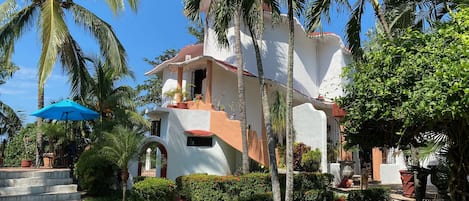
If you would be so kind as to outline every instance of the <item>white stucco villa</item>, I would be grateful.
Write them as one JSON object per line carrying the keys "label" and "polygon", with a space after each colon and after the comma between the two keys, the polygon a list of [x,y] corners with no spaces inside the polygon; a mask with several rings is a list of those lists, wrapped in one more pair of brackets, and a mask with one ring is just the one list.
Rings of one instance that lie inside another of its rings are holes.
{"label": "white stucco villa", "polygon": [[[189,45],[180,50],[177,56],[151,69],[146,75],[157,74],[163,81],[162,93],[177,89],[187,90],[188,98],[177,97],[173,100],[163,95],[163,103],[146,114],[153,120],[152,136],[147,138],[146,144],[157,143],[159,154],[164,160],[158,164],[157,175],[174,179],[179,176],[195,173],[205,173],[219,175],[230,175],[240,168],[242,151],[240,122],[236,118],[238,100],[235,56],[232,45],[224,49],[217,45],[214,31],[210,25],[205,27],[205,39],[203,44]],[[295,28],[296,36],[294,62],[294,127],[296,131],[296,141],[305,143],[313,149],[318,148],[322,151],[321,171],[328,171],[326,157],[327,139],[339,144],[339,128],[338,119],[345,114],[331,100],[343,94],[341,86],[343,81],[340,76],[342,69],[350,61],[350,52],[346,49],[340,37],[332,33],[307,33],[297,21]],[[247,112],[247,122],[250,126],[248,139],[249,145],[249,157],[261,165],[268,166],[268,156],[261,104],[261,98],[255,56],[249,33],[242,28],[242,48],[244,59]],[[264,35],[260,41],[265,74],[268,81],[268,88],[271,101],[276,91],[285,94],[288,39],[287,17],[283,16],[284,21],[272,26],[270,20],[271,15],[265,12],[266,23]],[[135,160],[129,167],[132,176],[139,175],[139,166]],[[233,28],[227,33],[231,45],[234,41]]]}

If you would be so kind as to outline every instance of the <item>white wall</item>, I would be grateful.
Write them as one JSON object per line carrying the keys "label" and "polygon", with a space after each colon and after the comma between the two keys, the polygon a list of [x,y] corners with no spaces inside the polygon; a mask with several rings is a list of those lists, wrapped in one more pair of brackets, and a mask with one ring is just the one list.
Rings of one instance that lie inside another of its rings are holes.
{"label": "white wall", "polygon": [[295,133],[296,137],[295,142],[302,142],[313,149],[319,148],[321,151],[321,172],[327,172],[327,119],[325,113],[322,111],[317,110],[309,103],[304,104],[300,105],[293,108],[293,116]]}
{"label": "white wall", "polygon": [[233,164],[231,164],[231,150],[222,142],[217,138],[213,137],[213,147],[187,147],[187,135],[183,132],[186,130],[209,130],[210,126],[210,114],[208,111],[198,110],[173,109],[169,116],[169,123],[167,147],[168,151],[168,178],[173,179],[179,176],[195,173],[205,173],[217,175],[225,175],[230,174]]}
{"label": "white wall", "polygon": [[[230,114],[234,113],[238,119],[239,117],[238,96],[237,81],[237,77],[236,73],[231,72],[218,67],[213,67],[213,78],[212,95],[213,93],[212,101],[215,106],[219,104],[224,106],[227,113]],[[255,130],[259,136],[262,131],[263,122],[262,121],[262,114],[261,97],[260,90],[257,78],[245,77],[245,95],[247,104],[246,105],[247,121],[248,125],[251,125],[251,130]],[[233,111],[229,106],[230,104],[233,109]]]}
{"label": "white wall", "polygon": [[[294,88],[307,96],[316,97],[320,94],[328,94],[327,98],[333,98],[342,94],[342,89],[338,87],[342,81],[340,78],[341,69],[348,63],[348,55],[344,54],[342,41],[334,36],[317,37],[312,39],[307,36],[302,26],[296,23],[295,28],[294,73]],[[287,73],[286,69],[287,63],[288,37],[288,29],[286,21],[272,26],[269,20],[270,16],[266,16],[266,23],[264,33],[261,44],[261,53],[263,60],[263,64],[266,78],[285,84],[287,80]],[[204,54],[228,62],[232,64],[236,64],[233,46],[226,48],[220,47],[217,43],[214,31],[209,26],[204,44]],[[257,76],[257,67],[254,50],[249,33],[242,28],[242,46],[245,69]],[[228,37],[231,45],[234,41],[234,33],[232,27],[228,32]]]}

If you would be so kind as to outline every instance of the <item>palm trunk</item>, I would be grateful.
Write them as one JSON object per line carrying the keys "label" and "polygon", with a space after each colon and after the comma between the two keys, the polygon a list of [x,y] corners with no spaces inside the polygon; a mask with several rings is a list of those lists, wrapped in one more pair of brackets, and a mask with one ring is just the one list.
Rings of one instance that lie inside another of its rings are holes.
{"label": "palm trunk", "polygon": [[122,171],[121,175],[122,183],[122,190],[123,188],[122,197],[122,201],[125,201],[126,199],[127,183],[129,175],[128,170],[127,168],[123,168]]}
{"label": "palm trunk", "polygon": [[238,3],[235,10],[234,17],[235,48],[236,59],[238,67],[237,68],[238,92],[239,110],[240,114],[242,145],[243,150],[242,155],[242,168],[243,174],[249,173],[249,163],[248,148],[246,128],[247,127],[246,118],[245,90],[244,83],[243,70],[244,72],[243,63],[243,58],[241,49],[240,22],[241,14],[240,16],[241,5]]}
{"label": "palm trunk", "polygon": [[382,26],[384,30],[386,35],[388,38],[392,38],[392,35],[388,24],[385,18],[383,13],[380,8],[378,0],[373,0],[372,2],[373,8],[375,12],[376,17],[379,19],[380,23]]}
{"label": "palm trunk", "polygon": [[289,34],[288,59],[287,70],[287,94],[286,101],[287,107],[286,120],[287,118],[286,127],[286,182],[285,201],[293,201],[293,146],[294,134],[292,113],[293,105],[292,103],[293,99],[293,69],[294,31],[293,7],[292,0],[288,0],[288,12]]}
{"label": "palm trunk", "polygon": [[[37,131],[36,146],[36,156],[35,161],[36,167],[39,167],[40,166],[41,158],[41,154],[43,153],[42,146],[42,132],[40,129],[42,125],[42,118],[37,118],[36,124],[38,129]],[[44,106],[44,85],[41,85],[39,82],[38,87],[38,109],[42,109]]]}
{"label": "palm trunk", "polygon": [[255,52],[257,68],[258,72],[258,78],[260,86],[261,93],[262,107],[264,119],[264,125],[266,129],[266,133],[268,138],[269,164],[269,168],[271,176],[273,199],[275,201],[281,201],[281,197],[280,184],[278,176],[278,172],[275,149],[276,147],[276,142],[275,137],[273,133],[272,128],[270,113],[270,108],[268,98],[267,89],[267,85],[265,84],[265,80],[262,61],[261,57],[260,50],[257,40],[257,38],[253,30],[252,25],[248,24],[249,29]]}

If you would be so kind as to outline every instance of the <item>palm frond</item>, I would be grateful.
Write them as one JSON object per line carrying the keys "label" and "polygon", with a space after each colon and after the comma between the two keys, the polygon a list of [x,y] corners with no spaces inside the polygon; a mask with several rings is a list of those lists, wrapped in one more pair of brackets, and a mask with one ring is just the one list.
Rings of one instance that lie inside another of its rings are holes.
{"label": "palm frond", "polygon": [[330,20],[330,16],[331,0],[315,0],[306,12],[306,29],[310,32],[314,31],[318,28],[321,23],[322,20],[321,19],[323,15],[325,19],[326,17],[326,21],[329,22]]}
{"label": "palm frond", "polygon": [[184,0],[184,13],[190,20],[195,22],[198,23],[202,23],[201,17],[200,14],[200,6],[201,0]]}
{"label": "palm frond", "polygon": [[40,88],[44,87],[45,82],[51,73],[58,56],[60,46],[64,43],[67,37],[68,33],[68,29],[64,21],[63,17],[63,13],[59,3],[55,0],[46,0],[41,6],[41,15],[40,19],[41,31],[41,37],[42,47],[41,54],[39,62],[39,86]]}
{"label": "palm frond", "polygon": [[13,14],[16,9],[16,1],[12,0],[7,0],[1,4],[0,5],[0,26],[9,21],[9,19]]}
{"label": "palm frond", "polygon": [[7,133],[10,137],[14,135],[17,131],[21,130],[22,126],[22,122],[21,120],[13,109],[2,101],[0,101],[0,125],[2,125],[2,128],[0,128],[2,130],[1,134]]}
{"label": "palm frond", "polygon": [[73,36],[68,35],[65,41],[60,48],[60,60],[64,69],[67,73],[69,78],[69,82],[71,83],[71,95],[76,96],[80,95],[83,96],[86,94],[86,90],[89,86],[92,81],[92,79],[88,72],[86,65],[86,61],[82,51],[78,44],[72,37]]}
{"label": "palm frond", "polygon": [[23,32],[33,20],[38,7],[34,3],[17,12],[8,17],[8,21],[0,28],[0,48],[1,48],[0,52],[2,52],[4,59],[7,63],[10,63],[12,54],[14,51],[14,43],[23,33]]}
{"label": "palm frond", "polygon": [[112,29],[110,25],[85,8],[81,6],[76,4],[71,4],[71,9],[76,23],[82,25],[86,29],[94,36],[98,43],[100,48],[100,53],[105,58],[106,62],[114,68],[115,68],[116,72],[122,75],[132,75],[131,71],[128,69],[127,64],[126,52],[124,48]]}
{"label": "palm frond", "polygon": [[[122,11],[123,11],[125,7],[124,0],[106,0],[106,2],[111,9],[114,15],[118,14]],[[138,8],[138,6],[139,0],[127,0],[131,9],[135,12],[137,12]]]}
{"label": "palm frond", "polygon": [[347,41],[349,45],[353,55],[357,58],[361,58],[362,53],[361,44],[360,31],[361,33],[361,19],[364,12],[365,0],[358,0],[355,5],[355,7],[352,12],[352,14],[346,26],[346,35]]}
{"label": "palm frond", "polygon": [[105,132],[104,136],[105,142],[105,146],[103,146],[101,150],[105,157],[113,161],[122,169],[127,169],[127,165],[130,160],[138,151],[138,149],[142,143],[143,137],[134,133],[134,132],[128,129],[121,126],[116,126],[112,132]]}
{"label": "palm frond", "polygon": [[214,31],[215,31],[218,43],[224,46],[228,46],[229,45],[227,35],[228,30],[232,17],[236,17],[237,16],[232,16],[234,12],[235,7],[233,6],[232,1],[218,1],[217,4],[217,8],[215,12],[214,21]]}

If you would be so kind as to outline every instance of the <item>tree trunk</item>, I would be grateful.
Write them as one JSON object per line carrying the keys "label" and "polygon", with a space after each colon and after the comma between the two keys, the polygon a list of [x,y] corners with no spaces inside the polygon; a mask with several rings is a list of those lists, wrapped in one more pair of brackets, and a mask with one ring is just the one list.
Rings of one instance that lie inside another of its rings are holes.
{"label": "tree trunk", "polygon": [[247,127],[246,118],[245,90],[244,81],[243,70],[244,72],[243,63],[243,57],[241,49],[240,23],[241,13],[241,5],[237,2],[234,17],[234,24],[235,44],[234,46],[235,50],[237,65],[237,72],[238,90],[239,112],[241,125],[242,149],[243,149],[242,156],[242,168],[243,174],[249,173],[249,163],[248,148],[246,128]]}
{"label": "tree trunk", "polygon": [[[37,129],[36,148],[36,154],[35,163],[36,167],[39,167],[41,162],[42,157],[41,156],[43,152],[42,147],[42,132],[40,129],[42,125],[42,118],[38,117],[36,122],[38,130]],[[43,108],[44,106],[44,86],[39,83],[38,84],[38,110]]]}
{"label": "tree trunk", "polygon": [[292,0],[288,0],[288,12],[289,34],[288,59],[287,70],[287,95],[286,99],[287,109],[286,117],[287,121],[286,126],[286,182],[285,201],[293,201],[293,145],[294,135],[292,111],[293,107],[293,61],[294,57],[293,53],[294,47],[294,30],[293,7]]}
{"label": "tree trunk", "polygon": [[126,194],[128,177],[129,177],[128,169],[124,168],[121,173],[122,185],[123,192],[122,193],[122,201],[125,201],[126,199]]}
{"label": "tree trunk", "polygon": [[388,38],[392,38],[392,35],[389,26],[379,5],[379,1],[377,0],[373,0],[372,2],[373,8],[375,12],[375,14],[383,28],[383,31],[384,29],[386,35]]}
{"label": "tree trunk", "polygon": [[448,137],[448,143],[449,145],[447,157],[450,171],[449,182],[449,188],[450,196],[452,201],[465,201],[469,200],[469,183],[467,179],[469,172],[469,160],[467,160],[469,157],[469,146],[466,145],[469,144],[469,131],[468,133],[469,126],[465,122],[460,120],[450,126]]}
{"label": "tree trunk", "polygon": [[269,164],[269,168],[271,176],[273,199],[275,201],[281,201],[281,195],[280,184],[278,176],[278,172],[275,149],[276,147],[276,142],[275,137],[273,133],[272,128],[270,113],[270,107],[268,99],[267,89],[267,85],[265,84],[265,80],[262,61],[261,57],[260,50],[257,40],[257,38],[254,32],[252,25],[248,23],[248,25],[251,37],[255,52],[257,68],[258,72],[258,78],[260,86],[262,105],[263,114],[264,118],[264,125],[266,129],[266,133],[268,138]]}

